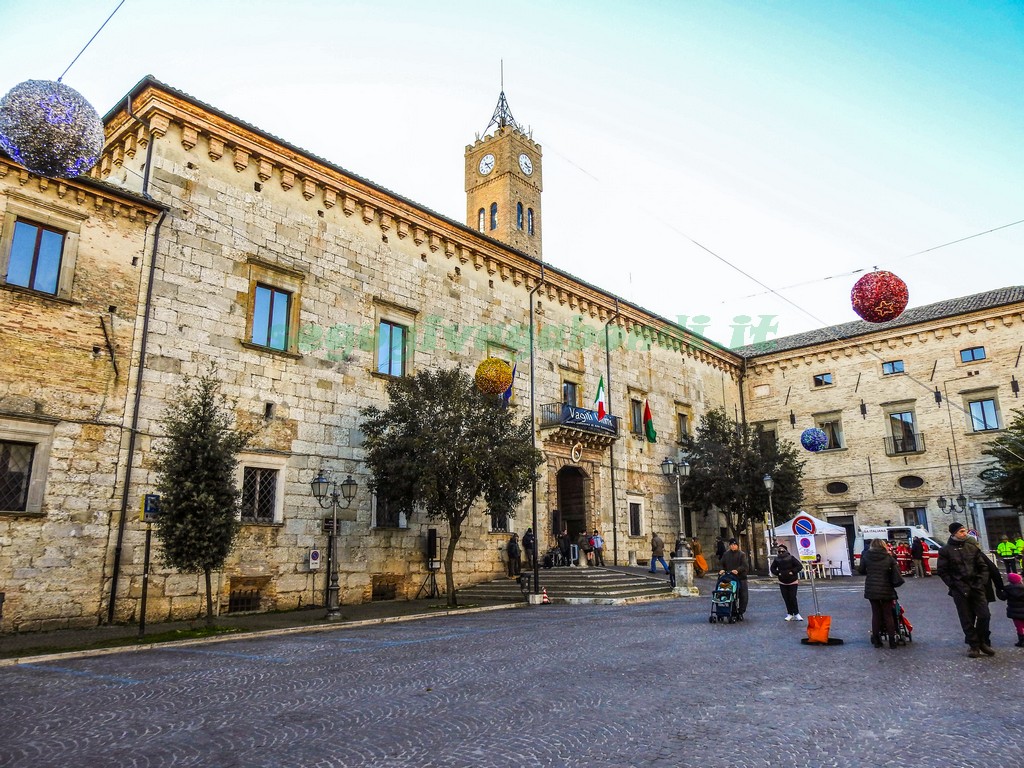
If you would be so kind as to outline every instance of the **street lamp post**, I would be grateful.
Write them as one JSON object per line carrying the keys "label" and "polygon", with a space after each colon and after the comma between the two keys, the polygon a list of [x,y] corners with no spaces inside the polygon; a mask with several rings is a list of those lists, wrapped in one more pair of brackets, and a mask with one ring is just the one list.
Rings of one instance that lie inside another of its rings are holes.
{"label": "street lamp post", "polygon": [[765,474],[762,479],[765,487],[768,493],[768,517],[765,526],[768,533],[769,548],[774,550],[775,546],[774,527],[774,515],[772,497],[774,486],[774,480],[770,474]]}
{"label": "street lamp post", "polygon": [[678,461],[674,461],[670,458],[666,457],[660,466],[665,477],[674,476],[676,482],[677,492],[678,528],[678,537],[683,537],[685,532],[683,524],[683,507],[681,499],[681,484],[689,476],[691,468],[689,463],[680,454]]}
{"label": "street lamp post", "polygon": [[327,589],[327,609],[326,618],[330,620],[340,619],[341,615],[339,603],[339,583],[337,557],[337,528],[339,501],[344,500],[345,509],[349,506],[356,493],[357,484],[349,473],[340,485],[340,494],[338,484],[325,477],[322,470],[311,483],[312,492],[322,509],[332,508],[332,524],[328,542],[328,569],[329,585]]}
{"label": "street lamp post", "polygon": [[961,493],[954,499],[947,500],[943,495],[936,500],[940,510],[944,513],[948,506],[952,514],[963,513],[965,517],[965,520],[969,529],[974,530],[974,521],[971,519],[970,510],[967,497]]}

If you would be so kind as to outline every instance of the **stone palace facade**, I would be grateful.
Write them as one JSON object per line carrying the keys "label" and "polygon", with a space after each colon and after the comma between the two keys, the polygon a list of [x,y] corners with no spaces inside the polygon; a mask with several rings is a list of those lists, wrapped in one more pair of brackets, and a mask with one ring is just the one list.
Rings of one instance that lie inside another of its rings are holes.
{"label": "stone palace facade", "polygon": [[[325,512],[311,495],[310,482],[322,471],[358,482],[356,496],[340,515],[338,552],[342,603],[417,596],[428,575],[424,547],[431,522],[391,515],[370,493],[359,428],[361,407],[385,404],[388,378],[458,364],[471,371],[488,355],[516,365],[511,407],[535,419],[537,443],[545,455],[536,499],[542,551],[560,527],[603,531],[610,563],[647,553],[652,532],[671,540],[679,528],[712,544],[720,522],[678,509],[674,484],[659,468],[709,409],[718,407],[787,438],[814,424],[830,424],[836,448],[807,458],[807,510],[848,525],[914,518],[940,533],[957,512],[937,509],[936,498],[964,495],[976,526],[993,530],[1017,524],[1016,511],[982,496],[977,478],[983,443],[1016,405],[1024,290],[1012,288],[911,310],[886,327],[851,324],[732,351],[570,275],[542,259],[542,150],[499,103],[492,131],[465,148],[466,223],[447,218],[148,77],[107,114],[105,153],[88,178],[64,181],[41,178],[0,157],[0,321],[5,352],[0,377],[0,631],[28,631],[139,619],[146,526],[138,510],[154,486],[153,463],[162,415],[185,377],[199,375],[215,362],[239,424],[261,426],[239,465],[242,533],[217,583],[219,610],[271,610],[323,603],[325,575],[309,554],[326,548]],[[530,497],[513,519],[492,516],[482,507],[462,536],[454,576],[463,585],[498,576],[507,535],[531,525]],[[203,610],[202,579],[163,568],[156,547],[149,582],[147,621],[194,617]],[[592,403],[603,376],[612,418],[597,423]],[[644,404],[649,404],[659,434],[653,444],[642,434]]]}

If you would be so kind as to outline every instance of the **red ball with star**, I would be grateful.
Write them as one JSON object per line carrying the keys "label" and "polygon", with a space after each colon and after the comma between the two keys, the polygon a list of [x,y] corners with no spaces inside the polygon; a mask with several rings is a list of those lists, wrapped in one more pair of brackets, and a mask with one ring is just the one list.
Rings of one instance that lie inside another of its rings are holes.
{"label": "red ball with star", "polygon": [[853,309],[864,320],[873,323],[883,323],[898,318],[906,308],[909,298],[907,284],[892,272],[880,270],[866,274],[856,282],[851,292],[851,301]]}

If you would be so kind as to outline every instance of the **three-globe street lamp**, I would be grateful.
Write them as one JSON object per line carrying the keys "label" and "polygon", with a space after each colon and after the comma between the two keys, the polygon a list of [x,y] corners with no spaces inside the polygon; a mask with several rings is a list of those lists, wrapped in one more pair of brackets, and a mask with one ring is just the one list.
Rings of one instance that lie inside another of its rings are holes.
{"label": "three-globe street lamp", "polygon": [[665,477],[674,476],[676,481],[677,493],[678,522],[679,528],[678,537],[683,537],[685,533],[683,525],[683,507],[681,499],[681,484],[690,474],[691,467],[689,463],[684,459],[681,453],[676,462],[667,456],[660,466]]}
{"label": "three-globe street lamp", "polygon": [[341,618],[339,602],[339,583],[337,557],[337,534],[338,510],[341,500],[344,500],[344,507],[347,508],[356,494],[357,484],[350,474],[340,485],[332,481],[321,471],[311,483],[312,492],[321,507],[332,509],[332,525],[329,538],[328,561],[329,585],[327,591],[327,619],[334,620]]}

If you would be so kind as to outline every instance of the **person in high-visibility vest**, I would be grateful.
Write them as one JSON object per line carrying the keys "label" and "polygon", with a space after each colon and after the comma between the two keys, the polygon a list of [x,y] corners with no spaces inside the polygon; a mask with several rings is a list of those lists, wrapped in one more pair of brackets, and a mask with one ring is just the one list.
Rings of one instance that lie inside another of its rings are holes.
{"label": "person in high-visibility vest", "polygon": [[996,548],[996,553],[1002,560],[1005,570],[1007,574],[1017,572],[1018,549],[1014,543],[1010,541],[1007,535],[1003,535],[999,543]]}
{"label": "person in high-visibility vest", "polygon": [[1019,534],[1014,544],[1016,551],[1017,558],[1021,561],[1021,567],[1024,571],[1024,536],[1020,535]]}

